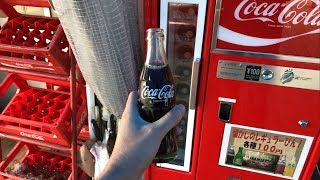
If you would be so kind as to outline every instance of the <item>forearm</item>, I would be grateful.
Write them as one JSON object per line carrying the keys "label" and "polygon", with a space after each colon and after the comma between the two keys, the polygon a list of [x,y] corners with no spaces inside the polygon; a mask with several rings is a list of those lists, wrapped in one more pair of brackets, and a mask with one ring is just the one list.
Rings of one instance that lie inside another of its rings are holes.
{"label": "forearm", "polygon": [[[132,155],[137,153],[132,153],[128,152],[125,150],[120,151],[116,150],[119,148],[115,148],[114,152],[113,152],[112,156],[107,164],[107,165],[101,174],[95,179],[102,180],[137,180],[143,173],[146,167],[142,167],[140,162],[139,164],[139,159],[132,157]],[[131,150],[134,151],[134,149]],[[124,147],[126,146],[121,146]]]}
{"label": "forearm", "polygon": [[132,174],[131,173],[126,171],[131,171],[131,170],[125,163],[121,162],[116,162],[118,163],[108,163],[106,167],[100,175],[100,176],[95,179],[100,180],[121,180],[130,179],[129,177],[128,179],[128,174]]}

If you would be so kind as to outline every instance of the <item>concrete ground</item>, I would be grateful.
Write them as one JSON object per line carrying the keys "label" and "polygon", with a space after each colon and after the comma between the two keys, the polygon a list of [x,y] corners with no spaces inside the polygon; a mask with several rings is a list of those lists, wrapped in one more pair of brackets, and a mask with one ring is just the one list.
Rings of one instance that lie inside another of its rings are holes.
{"label": "concrete ground", "polygon": [[15,145],[16,143],[16,142],[11,140],[5,139],[1,139],[2,153],[2,157],[4,160],[7,155]]}
{"label": "concrete ground", "polygon": [[[2,160],[6,160],[8,153],[12,150],[16,143],[15,141],[7,139],[1,139],[2,153]],[[13,161],[10,163],[7,169],[9,168],[10,170],[14,165],[14,164],[18,162],[23,156],[24,154],[25,156],[26,150],[27,149],[23,148]]]}

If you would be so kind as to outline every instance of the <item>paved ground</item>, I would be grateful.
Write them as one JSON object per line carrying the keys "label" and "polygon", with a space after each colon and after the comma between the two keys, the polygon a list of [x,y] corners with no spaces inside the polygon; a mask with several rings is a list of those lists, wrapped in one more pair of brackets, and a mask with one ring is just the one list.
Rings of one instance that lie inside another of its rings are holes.
{"label": "paved ground", "polygon": [[11,140],[5,139],[1,139],[2,152],[2,156],[4,160],[5,158],[12,148],[13,148],[16,143],[16,142]]}
{"label": "paved ground", "polygon": [[[15,146],[16,142],[11,140],[5,139],[1,139],[2,151],[2,156],[3,160],[5,160],[8,154],[12,149]],[[8,168],[12,168],[14,164],[18,162],[23,156],[24,154],[25,156],[26,150],[27,149],[23,148],[13,161],[9,164]]]}

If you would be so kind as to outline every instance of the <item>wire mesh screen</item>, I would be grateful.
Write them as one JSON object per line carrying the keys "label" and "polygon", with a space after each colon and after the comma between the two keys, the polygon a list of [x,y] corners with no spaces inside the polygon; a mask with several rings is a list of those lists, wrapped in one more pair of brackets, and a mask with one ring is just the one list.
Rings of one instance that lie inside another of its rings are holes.
{"label": "wire mesh screen", "polygon": [[127,97],[131,90],[137,90],[139,61],[141,57],[139,37],[138,22],[137,1],[133,0],[52,0],[52,3],[57,13],[71,46],[84,77],[86,81],[93,90],[105,108],[113,114],[120,117],[124,108]]}

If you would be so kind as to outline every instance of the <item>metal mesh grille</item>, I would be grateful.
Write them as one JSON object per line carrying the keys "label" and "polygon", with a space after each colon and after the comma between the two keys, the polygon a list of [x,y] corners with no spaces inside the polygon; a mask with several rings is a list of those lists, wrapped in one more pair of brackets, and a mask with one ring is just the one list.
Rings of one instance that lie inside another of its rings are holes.
{"label": "metal mesh grille", "polygon": [[93,90],[105,108],[118,117],[120,117],[125,105],[128,93],[133,90],[137,90],[138,76],[138,69],[141,56],[140,51],[137,11],[137,1],[131,0],[72,0],[67,1],[63,0],[53,0],[52,2],[60,20],[84,77],[86,81]]}

